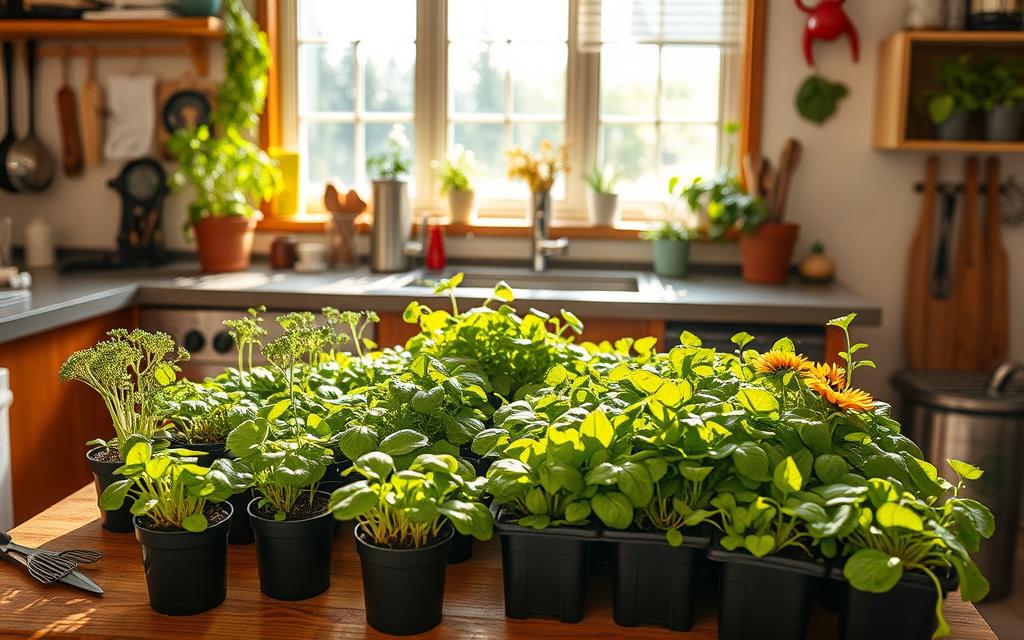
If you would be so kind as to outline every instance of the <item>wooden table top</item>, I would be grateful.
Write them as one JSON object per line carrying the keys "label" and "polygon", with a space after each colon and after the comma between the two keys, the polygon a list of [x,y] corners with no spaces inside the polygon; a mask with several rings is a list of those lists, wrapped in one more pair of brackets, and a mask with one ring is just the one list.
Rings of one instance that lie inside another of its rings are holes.
{"label": "wooden table top", "polygon": [[[283,602],[268,598],[259,591],[254,545],[229,547],[228,594],[224,603],[211,611],[194,616],[167,617],[149,608],[139,545],[131,534],[115,534],[101,529],[96,510],[94,489],[89,485],[10,532],[17,543],[59,549],[81,548],[102,551],[106,557],[82,571],[107,591],[104,596],[94,596],[63,585],[43,586],[12,561],[0,562],[0,638],[59,636],[86,638],[222,638],[231,640],[382,637],[365,624],[359,562],[348,525],[336,537],[331,588],[320,596],[301,602]],[[706,640],[717,638],[712,593],[701,606],[693,632],[683,634],[652,626],[629,628],[614,625],[611,613],[610,572],[598,570],[589,584],[586,615],[580,624],[564,624],[552,619],[511,620],[504,616],[499,542],[477,543],[472,560],[448,568],[444,621],[424,638],[664,638]],[[963,603],[955,593],[945,600],[946,617],[952,628],[952,639],[989,640],[997,638],[971,603]],[[819,608],[813,615],[810,638],[835,638],[835,616]]]}

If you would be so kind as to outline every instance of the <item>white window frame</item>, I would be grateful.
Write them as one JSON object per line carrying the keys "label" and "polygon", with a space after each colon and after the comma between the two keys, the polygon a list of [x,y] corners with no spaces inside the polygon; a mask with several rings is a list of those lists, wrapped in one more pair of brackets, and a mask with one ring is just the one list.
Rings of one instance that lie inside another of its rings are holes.
{"label": "white window frame", "polygon": [[[430,161],[446,156],[448,146],[448,0],[417,0],[416,58],[414,108],[416,185],[413,206],[416,216],[446,215],[448,207],[441,197],[430,167]],[[569,146],[569,161],[572,171],[566,179],[564,197],[555,203],[556,223],[578,226],[587,222],[585,174],[598,157],[599,139],[600,54],[579,51],[576,28],[578,0],[569,0],[565,130]],[[281,2],[278,22],[281,72],[281,143],[286,148],[299,148],[298,39],[297,2]],[[739,81],[742,75],[740,51],[723,50],[720,70],[718,162],[725,158],[730,141],[721,132],[725,122],[739,119],[741,95]],[[519,226],[527,225],[525,202],[514,200],[483,200],[478,203],[477,224]],[[653,211],[657,211],[668,198],[667,194],[652,194],[651,199],[620,202],[622,226],[637,226]],[[323,211],[322,193],[302,193],[309,212]],[[356,126],[356,148],[357,175],[365,175],[365,161]],[[394,114],[362,113],[362,122],[395,121]],[[331,120],[333,114],[302,114],[313,118]],[[660,119],[660,85],[658,96],[658,121],[669,123],[679,119]]]}

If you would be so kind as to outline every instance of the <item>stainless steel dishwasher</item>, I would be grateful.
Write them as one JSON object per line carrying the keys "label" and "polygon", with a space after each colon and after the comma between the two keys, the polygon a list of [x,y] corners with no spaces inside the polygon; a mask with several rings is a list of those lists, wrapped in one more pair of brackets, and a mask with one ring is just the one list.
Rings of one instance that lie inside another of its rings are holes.
{"label": "stainless steel dishwasher", "polygon": [[891,380],[901,399],[901,421],[908,436],[920,446],[926,458],[938,467],[941,474],[948,478],[956,478],[946,461],[950,458],[967,461],[982,468],[985,472],[979,480],[968,483],[965,495],[979,500],[990,507],[996,519],[996,529],[993,538],[982,542],[976,561],[992,587],[987,600],[997,600],[1009,594],[1013,587],[1015,565],[1014,560],[1018,537],[1024,481],[1024,374],[1021,364],[1003,363],[991,374],[948,371],[902,371]]}

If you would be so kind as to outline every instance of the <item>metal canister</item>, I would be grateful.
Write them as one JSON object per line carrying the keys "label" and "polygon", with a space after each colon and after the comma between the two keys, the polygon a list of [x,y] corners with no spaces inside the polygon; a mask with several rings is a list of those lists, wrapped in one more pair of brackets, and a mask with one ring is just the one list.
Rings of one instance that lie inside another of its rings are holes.
{"label": "metal canister", "polygon": [[969,29],[980,30],[1019,30],[1022,26],[1022,0],[969,0],[967,25]]}
{"label": "metal canister", "polygon": [[996,600],[1009,594],[1013,586],[1015,564],[1014,560],[1020,522],[1022,491],[1024,487],[1024,376],[1015,376],[1023,370],[1021,364],[1008,362],[1001,365],[991,374],[948,371],[901,371],[891,380],[901,399],[901,418],[908,435],[918,444],[925,456],[947,479],[956,477],[946,460],[951,458],[966,461],[982,468],[985,472],[980,479],[969,483],[962,494],[979,500],[992,510],[997,524],[994,536],[983,542],[975,559],[992,586],[987,600]]}
{"label": "metal canister", "polygon": [[411,231],[411,215],[406,182],[399,180],[373,181],[372,190],[373,227],[372,225],[370,252],[370,269],[375,272],[396,272],[405,271],[408,267],[408,260],[405,250]]}

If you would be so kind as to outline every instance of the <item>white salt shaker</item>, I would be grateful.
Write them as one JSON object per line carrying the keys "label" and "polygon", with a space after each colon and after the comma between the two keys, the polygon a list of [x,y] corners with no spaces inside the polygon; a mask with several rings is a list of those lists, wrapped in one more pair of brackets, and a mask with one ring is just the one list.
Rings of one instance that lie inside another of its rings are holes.
{"label": "white salt shaker", "polygon": [[33,218],[27,226],[25,233],[25,251],[26,267],[31,268],[49,268],[55,266],[56,262],[52,228],[48,223],[39,218]]}

